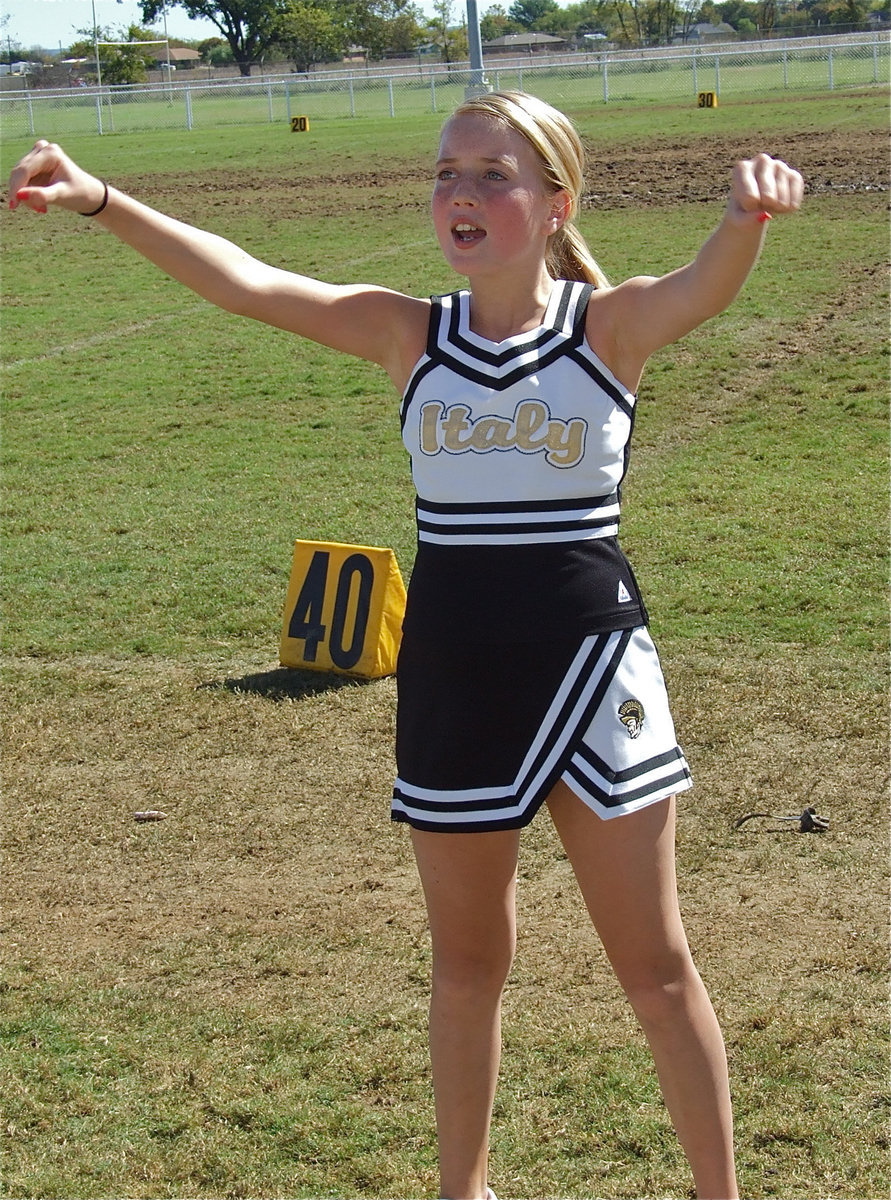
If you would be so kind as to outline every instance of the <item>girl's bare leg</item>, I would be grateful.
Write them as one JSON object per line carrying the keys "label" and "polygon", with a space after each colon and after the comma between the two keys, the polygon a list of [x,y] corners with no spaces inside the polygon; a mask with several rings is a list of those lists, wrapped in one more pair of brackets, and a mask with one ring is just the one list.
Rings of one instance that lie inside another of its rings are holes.
{"label": "girl's bare leg", "polygon": [[680,916],[676,890],[673,799],[654,804],[636,813],[602,821],[561,782],[550,795],[548,805],[603,946],[649,1040],[663,1094],[677,1133],[692,1168],[697,1194],[703,1200],[732,1200],[738,1196],[733,1157],[731,1107],[724,1044],[711,1003],[693,963]]}
{"label": "girl's bare leg", "polygon": [[440,1196],[457,1200],[479,1200],[486,1196],[489,1131],[501,1051],[501,995],[513,958],[516,938],[515,897],[519,832],[446,833],[412,830],[413,844],[426,899],[433,946],[433,986],[430,1010],[430,1039],[440,1163]]}

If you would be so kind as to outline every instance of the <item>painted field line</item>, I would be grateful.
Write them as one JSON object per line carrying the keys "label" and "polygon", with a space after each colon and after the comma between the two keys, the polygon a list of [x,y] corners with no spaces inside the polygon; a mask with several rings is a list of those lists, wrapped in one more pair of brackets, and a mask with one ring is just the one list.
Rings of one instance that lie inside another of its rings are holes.
{"label": "painted field line", "polygon": [[82,339],[51,347],[34,357],[22,358],[0,363],[0,370],[9,371],[35,365],[48,360],[87,350],[146,331],[158,325],[181,320],[184,315],[200,311],[208,307],[206,303],[185,306],[174,312],[151,317],[141,321],[106,328],[101,332]]}
{"label": "painted field line", "polygon": [[[181,320],[183,316],[208,309],[208,303],[203,302],[179,307],[175,311],[147,318],[142,321],[106,328],[102,332],[64,344],[50,347],[36,356],[0,362],[0,371],[6,372],[33,366],[45,361],[95,348],[135,334],[147,331],[160,324]],[[431,240],[425,239],[416,242],[404,243],[339,263],[338,268],[349,268],[373,261],[394,257],[410,250],[431,247]]]}

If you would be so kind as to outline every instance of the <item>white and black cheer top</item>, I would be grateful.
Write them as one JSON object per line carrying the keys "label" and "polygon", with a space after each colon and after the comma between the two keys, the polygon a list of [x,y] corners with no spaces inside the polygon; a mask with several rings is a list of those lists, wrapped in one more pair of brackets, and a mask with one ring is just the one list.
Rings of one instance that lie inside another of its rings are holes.
{"label": "white and black cheer top", "polygon": [[410,455],[417,494],[418,551],[410,586],[405,632],[451,632],[474,641],[511,640],[550,634],[589,633],[644,624],[647,616],[631,568],[617,544],[621,483],[627,468],[636,399],[595,355],[585,337],[585,316],[592,285],[558,280],[553,287],[541,327],[496,344],[470,331],[470,293],[465,291],[433,299],[427,350],[410,377],[401,409],[403,439]]}
{"label": "white and black cheer top", "polygon": [[518,828],[529,822],[560,778],[601,817],[621,816],[691,786],[689,771],[677,743],[658,656],[645,627],[647,615],[631,568],[617,543],[621,486],[626,469],[636,401],[586,343],[585,318],[591,285],[557,280],[540,327],[496,344],[471,331],[469,291],[433,299],[426,351],[411,374],[400,412],[417,492],[418,551],[409,587],[397,673],[397,772],[391,816],[423,830],[465,832]]}

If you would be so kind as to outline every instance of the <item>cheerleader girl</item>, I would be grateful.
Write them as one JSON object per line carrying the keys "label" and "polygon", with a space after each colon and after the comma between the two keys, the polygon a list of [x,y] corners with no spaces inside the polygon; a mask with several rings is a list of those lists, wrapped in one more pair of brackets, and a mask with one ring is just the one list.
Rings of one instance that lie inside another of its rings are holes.
{"label": "cheerleader girl", "polygon": [[565,116],[527,93],[492,93],[465,101],[443,127],[434,174],[431,217],[442,252],[468,286],[446,297],[419,298],[369,285],[336,286],[266,265],[220,237],[171,219],[83,171],[57,146],[40,140],[11,172],[10,205],[45,213],[50,205],[89,217],[198,294],[221,307],[380,364],[402,397],[401,424],[417,490],[418,552],[410,584],[398,670],[397,773],[391,815],[409,826],[429,915],[433,952],[430,1042],[443,1198],[486,1198],[489,1127],[499,1065],[501,996],[515,949],[515,897],[519,832],[545,805],[565,847],[593,924],[650,1044],[663,1094],[701,1198],[736,1198],[727,1062],[716,1017],[690,954],[678,906],[674,849],[675,797],[692,783],[675,731],[643,600],[617,538],[620,496],[640,379],[647,357],[729,306],[758,258],[770,217],[798,209],[804,188],[799,173],[765,154],[735,164],[723,219],[692,262],[661,277],[639,276],[610,287],[574,224],[585,172],[579,136]]}

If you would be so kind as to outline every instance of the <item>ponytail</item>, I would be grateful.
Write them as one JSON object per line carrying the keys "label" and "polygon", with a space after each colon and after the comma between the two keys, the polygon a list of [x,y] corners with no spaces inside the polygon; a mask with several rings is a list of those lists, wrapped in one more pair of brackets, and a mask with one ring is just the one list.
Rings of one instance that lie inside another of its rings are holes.
{"label": "ponytail", "polygon": [[564,224],[549,240],[546,263],[551,278],[591,283],[596,288],[609,288],[609,282],[603,271],[593,257],[585,239],[572,220],[567,220]]}

